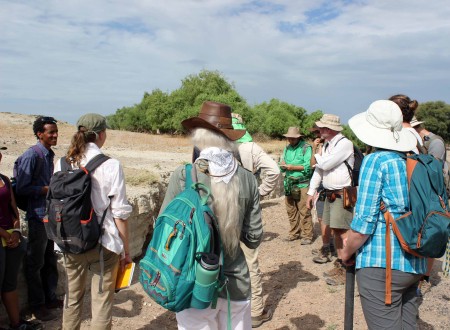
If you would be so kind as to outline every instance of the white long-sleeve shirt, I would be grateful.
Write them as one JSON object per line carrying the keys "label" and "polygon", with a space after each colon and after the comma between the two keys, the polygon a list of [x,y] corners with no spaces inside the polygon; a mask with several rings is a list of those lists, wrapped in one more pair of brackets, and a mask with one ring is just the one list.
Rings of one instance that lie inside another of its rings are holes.
{"label": "white long-sleeve shirt", "polygon": [[[91,201],[98,220],[100,223],[104,210],[108,208],[103,225],[104,231],[101,244],[107,249],[120,255],[123,250],[123,243],[114,220],[114,218],[126,219],[130,216],[132,209],[127,200],[124,174],[120,162],[116,159],[111,158],[104,162],[91,173]],[[81,162],[81,166],[85,166],[89,161],[97,155],[102,153],[96,144],[92,143],[88,143],[83,158]],[[55,166],[55,172],[61,171],[61,163],[60,159]]]}
{"label": "white long-sleeve shirt", "polygon": [[316,159],[315,171],[311,179],[308,194],[313,197],[322,181],[325,189],[330,190],[338,190],[351,185],[351,180],[349,171],[344,162],[346,160],[352,169],[354,165],[354,158],[353,143],[340,133],[329,141],[325,143],[322,151],[322,155],[318,154],[313,155]]}

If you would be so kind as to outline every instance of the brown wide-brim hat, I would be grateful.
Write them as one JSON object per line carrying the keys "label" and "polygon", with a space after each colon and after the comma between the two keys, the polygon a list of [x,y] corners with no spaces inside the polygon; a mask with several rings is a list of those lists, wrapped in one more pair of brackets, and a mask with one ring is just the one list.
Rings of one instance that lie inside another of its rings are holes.
{"label": "brown wide-brim hat", "polygon": [[298,128],[296,127],[289,127],[287,133],[282,135],[285,137],[288,138],[299,138],[303,136],[300,132]]}
{"label": "brown wide-brim hat", "polygon": [[202,105],[198,116],[189,118],[181,122],[182,126],[186,129],[190,131],[196,128],[204,128],[221,134],[234,142],[246,134],[246,130],[233,129],[232,122],[232,117],[231,115],[232,111],[230,106],[225,104],[209,101],[205,101]]}

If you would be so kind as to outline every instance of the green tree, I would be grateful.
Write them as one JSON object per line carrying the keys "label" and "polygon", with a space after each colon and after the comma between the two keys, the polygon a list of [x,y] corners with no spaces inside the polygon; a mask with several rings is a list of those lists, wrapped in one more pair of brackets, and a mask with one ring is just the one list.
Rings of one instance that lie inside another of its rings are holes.
{"label": "green tree", "polygon": [[419,120],[424,122],[424,127],[428,130],[440,136],[448,143],[450,142],[450,105],[442,101],[435,101],[433,102],[427,102],[420,104],[420,105],[416,113],[416,116]]}

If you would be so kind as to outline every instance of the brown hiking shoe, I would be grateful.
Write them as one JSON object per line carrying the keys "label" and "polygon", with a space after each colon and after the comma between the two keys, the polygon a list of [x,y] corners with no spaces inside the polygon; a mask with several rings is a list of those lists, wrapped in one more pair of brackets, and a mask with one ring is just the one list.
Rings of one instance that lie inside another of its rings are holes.
{"label": "brown hiking shoe", "polygon": [[330,277],[326,279],[326,283],[329,285],[334,286],[344,285],[346,281],[346,275],[345,271],[332,277]]}
{"label": "brown hiking shoe", "polygon": [[329,262],[331,262],[331,255],[330,248],[327,246],[322,246],[319,251],[320,252],[317,256],[313,258],[313,262],[317,263],[322,264]]}
{"label": "brown hiking shoe", "polygon": [[325,272],[324,271],[323,276],[328,277],[333,277],[342,273],[343,274],[345,274],[345,267],[343,267],[341,263],[337,260],[333,263],[334,267],[334,268],[327,272]]}
{"label": "brown hiking shoe", "polygon": [[273,314],[271,309],[264,309],[262,314],[258,316],[254,317],[253,316],[251,317],[252,321],[252,328],[256,328],[260,326],[265,322],[269,321],[272,318]]}

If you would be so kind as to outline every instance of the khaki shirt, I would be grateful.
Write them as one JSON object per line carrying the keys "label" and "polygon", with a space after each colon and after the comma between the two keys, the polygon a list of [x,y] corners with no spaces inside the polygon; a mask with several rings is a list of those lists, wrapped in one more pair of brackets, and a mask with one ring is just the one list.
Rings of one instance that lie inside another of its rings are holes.
{"label": "khaki shirt", "polygon": [[257,144],[253,142],[245,142],[239,144],[239,152],[241,160],[242,166],[248,170],[254,173],[261,169],[264,174],[262,178],[261,183],[258,189],[261,196],[266,196],[276,187],[280,173],[280,171],[276,162]]}

